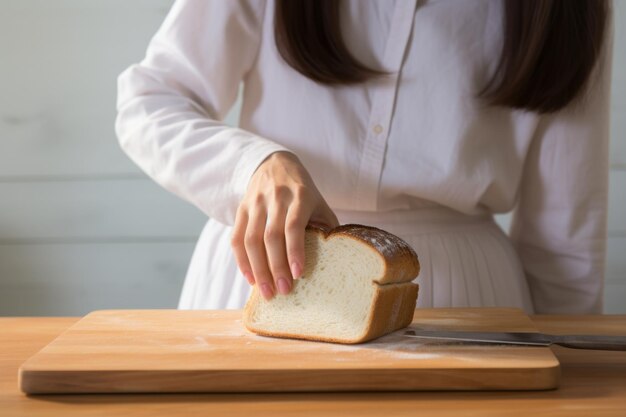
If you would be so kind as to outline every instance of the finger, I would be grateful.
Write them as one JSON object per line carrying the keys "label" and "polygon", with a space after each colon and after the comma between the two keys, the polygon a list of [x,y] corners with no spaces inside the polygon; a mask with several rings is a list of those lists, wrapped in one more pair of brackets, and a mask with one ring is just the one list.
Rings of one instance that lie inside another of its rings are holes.
{"label": "finger", "polygon": [[302,274],[305,263],[305,229],[309,219],[309,213],[298,204],[293,204],[286,215],[285,226],[286,250],[291,272],[294,279],[299,278]]}
{"label": "finger", "polygon": [[239,269],[250,285],[254,285],[255,281],[249,259],[248,258],[244,242],[245,233],[248,222],[248,214],[246,210],[240,208],[237,211],[232,233],[231,238],[231,246]]}
{"label": "finger", "polygon": [[275,286],[281,294],[288,294],[292,287],[292,278],[287,257],[285,241],[285,221],[286,209],[283,203],[276,203],[271,209],[268,217],[268,221],[265,228],[264,241],[267,252],[268,262],[271,272],[274,278]]}
{"label": "finger", "polygon": [[244,239],[244,243],[254,277],[263,297],[268,300],[274,296],[274,290],[273,281],[270,270],[268,266],[266,250],[264,242],[264,233],[267,216],[264,207],[257,205],[250,213]]}

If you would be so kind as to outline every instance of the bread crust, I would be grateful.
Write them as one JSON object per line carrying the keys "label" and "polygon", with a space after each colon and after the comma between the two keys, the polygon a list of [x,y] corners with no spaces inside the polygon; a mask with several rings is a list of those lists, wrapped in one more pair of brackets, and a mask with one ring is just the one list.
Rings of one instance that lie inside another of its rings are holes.
{"label": "bread crust", "polygon": [[258,289],[255,285],[252,293],[245,306],[243,323],[247,329],[260,335],[275,337],[292,338],[346,344],[363,343],[407,326],[412,322],[418,293],[418,285],[411,281],[419,274],[420,267],[417,255],[411,247],[401,239],[383,230],[374,227],[355,224],[346,224],[330,230],[314,226],[308,226],[307,231],[319,234],[325,241],[336,235],[344,236],[355,240],[372,248],[382,259],[384,266],[384,272],[380,278],[371,283],[376,287],[367,320],[368,325],[362,335],[355,339],[343,339],[314,335],[283,333],[279,331],[269,331],[255,326],[251,319],[255,308],[261,300]]}
{"label": "bread crust", "polygon": [[[384,284],[405,282],[409,282],[419,275],[420,267],[418,257],[412,247],[408,245],[405,241],[394,235],[381,229],[369,226],[354,224],[346,224],[337,227],[329,231],[317,228],[320,232],[324,233],[326,241],[333,235],[342,235],[359,240],[371,247],[381,256],[385,265],[385,271],[382,277],[375,281],[380,284]],[[309,229],[317,229],[313,227]]]}
{"label": "bread crust", "polygon": [[410,325],[413,320],[419,288],[418,284],[408,282],[406,283],[379,285],[377,286],[368,321],[369,324],[361,338],[351,341],[346,341],[342,343],[360,343],[374,339]]}

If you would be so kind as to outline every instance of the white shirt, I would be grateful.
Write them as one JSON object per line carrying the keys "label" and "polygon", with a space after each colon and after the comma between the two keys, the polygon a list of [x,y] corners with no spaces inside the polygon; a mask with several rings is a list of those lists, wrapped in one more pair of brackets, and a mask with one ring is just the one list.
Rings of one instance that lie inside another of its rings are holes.
{"label": "white shirt", "polygon": [[[391,75],[356,86],[328,87],[311,81],[287,65],[277,52],[273,32],[273,0],[178,0],[150,43],[145,59],[119,76],[117,133],[123,149],[154,180],[220,222],[231,225],[252,173],[267,156],[282,149],[296,153],[331,207],[337,210],[388,211],[423,206],[425,201],[471,215],[515,211],[511,235],[522,260],[538,313],[557,303],[566,311],[600,312],[605,252],[608,178],[609,52],[591,81],[586,99],[550,116],[487,106],[475,97],[494,69],[501,47],[502,8],[498,0],[457,1],[353,0],[342,2],[342,31],[349,50],[364,64],[388,71]],[[221,121],[234,103],[241,81],[245,87],[239,128],[228,127]]]}

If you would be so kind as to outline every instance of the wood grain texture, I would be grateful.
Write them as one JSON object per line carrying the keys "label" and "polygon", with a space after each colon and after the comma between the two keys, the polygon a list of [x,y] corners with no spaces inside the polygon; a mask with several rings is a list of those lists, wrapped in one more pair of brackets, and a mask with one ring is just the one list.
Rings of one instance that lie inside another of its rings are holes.
{"label": "wood grain texture", "polygon": [[[263,337],[248,332],[241,324],[241,310],[186,311],[164,310],[111,310],[91,313],[23,364],[20,370],[20,387],[27,393],[239,392],[351,391],[472,390],[550,389],[558,386],[559,364],[550,349],[506,346],[477,346],[432,342],[417,342],[401,335],[401,330],[362,345],[345,345]],[[528,318],[518,309],[430,309],[416,311],[412,326],[428,329],[491,330],[531,331],[536,330]]]}
{"label": "wood grain texture", "polygon": [[[0,409],[4,415],[14,417],[47,416],[80,417],[89,416],[126,417],[183,415],[187,417],[219,415],[238,416],[323,416],[328,417],[411,416],[422,415],[432,417],[474,415],[483,417],[522,416],[578,417],[607,416],[623,417],[626,406],[626,353],[576,350],[557,347],[553,349],[562,365],[562,382],[558,390],[539,391],[401,392],[285,393],[189,394],[46,395],[26,396],[19,391],[17,380],[17,368],[28,358],[73,324],[77,322],[79,318],[0,318],[0,328],[4,331],[0,342]],[[563,333],[625,334],[626,316],[617,316],[536,316],[532,318],[538,329],[544,332]]]}

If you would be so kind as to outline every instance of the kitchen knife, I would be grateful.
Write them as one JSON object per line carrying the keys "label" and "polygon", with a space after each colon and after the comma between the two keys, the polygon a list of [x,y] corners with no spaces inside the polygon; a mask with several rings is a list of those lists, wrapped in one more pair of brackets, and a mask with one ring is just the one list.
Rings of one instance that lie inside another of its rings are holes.
{"label": "kitchen knife", "polygon": [[435,331],[415,329],[409,329],[404,332],[405,336],[414,338],[448,340],[454,341],[486,344],[497,344],[525,346],[541,346],[545,347],[555,344],[569,348],[603,350],[626,351],[626,336],[584,335],[556,335],[528,332],[480,332],[458,331]]}

